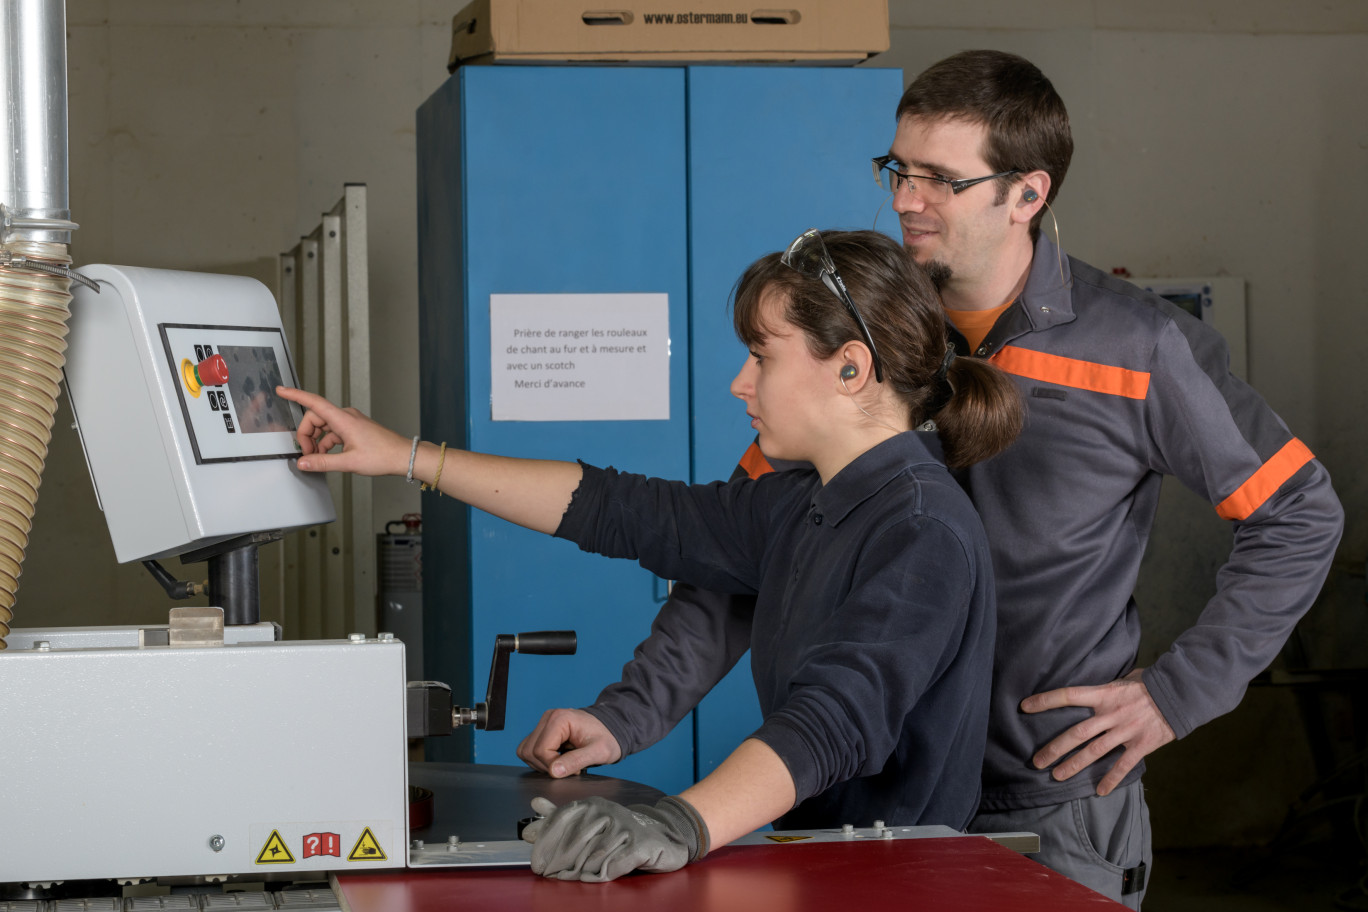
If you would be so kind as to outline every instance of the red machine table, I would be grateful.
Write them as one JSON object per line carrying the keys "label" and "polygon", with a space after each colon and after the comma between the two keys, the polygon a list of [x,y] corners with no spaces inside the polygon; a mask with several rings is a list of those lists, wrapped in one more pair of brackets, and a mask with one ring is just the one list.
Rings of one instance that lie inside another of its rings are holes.
{"label": "red machine table", "polygon": [[715,851],[703,862],[666,875],[634,874],[606,884],[565,882],[537,877],[525,869],[434,869],[337,876],[336,889],[344,912],[436,912],[440,910],[472,910],[476,912],[605,912],[609,910],[732,912],[821,912],[878,907],[934,912],[1104,912],[1124,907],[984,837],[961,837],[730,846]]}

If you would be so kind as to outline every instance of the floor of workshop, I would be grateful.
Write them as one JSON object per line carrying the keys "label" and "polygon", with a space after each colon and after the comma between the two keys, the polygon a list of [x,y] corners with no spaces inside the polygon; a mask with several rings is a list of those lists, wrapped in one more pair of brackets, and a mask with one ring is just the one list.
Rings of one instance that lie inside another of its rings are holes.
{"label": "floor of workshop", "polygon": [[1351,843],[1315,843],[1272,850],[1267,848],[1224,848],[1157,851],[1154,870],[1144,904],[1144,912],[1347,912],[1368,912],[1368,895],[1360,884],[1366,872],[1364,849],[1356,842]]}

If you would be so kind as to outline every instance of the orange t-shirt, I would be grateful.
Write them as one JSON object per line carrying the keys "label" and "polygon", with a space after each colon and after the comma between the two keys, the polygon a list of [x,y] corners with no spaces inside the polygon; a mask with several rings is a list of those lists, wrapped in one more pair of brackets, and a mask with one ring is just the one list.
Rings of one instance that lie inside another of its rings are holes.
{"label": "orange t-shirt", "polygon": [[984,310],[959,310],[945,309],[946,318],[964,335],[971,353],[977,349],[1000,315],[1013,304],[1014,300],[992,309]]}

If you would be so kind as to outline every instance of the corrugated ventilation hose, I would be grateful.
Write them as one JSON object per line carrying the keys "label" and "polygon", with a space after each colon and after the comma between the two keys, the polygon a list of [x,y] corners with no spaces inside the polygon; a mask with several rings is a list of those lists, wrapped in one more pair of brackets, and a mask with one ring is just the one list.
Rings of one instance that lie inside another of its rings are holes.
{"label": "corrugated ventilation hose", "polygon": [[71,267],[66,245],[14,239],[0,248],[0,284],[0,650],[5,650],[21,571],[58,400],[68,328],[71,278],[60,273]]}

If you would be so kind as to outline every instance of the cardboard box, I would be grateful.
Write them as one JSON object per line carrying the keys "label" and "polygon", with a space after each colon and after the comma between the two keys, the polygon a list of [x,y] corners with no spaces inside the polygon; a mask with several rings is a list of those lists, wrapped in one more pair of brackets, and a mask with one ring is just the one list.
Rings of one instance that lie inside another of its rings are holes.
{"label": "cardboard box", "polygon": [[855,64],[889,48],[888,0],[792,0],[784,7],[754,7],[738,0],[617,0],[624,5],[591,5],[599,0],[476,0],[454,16],[449,72],[463,64],[560,62],[635,63],[647,62],[674,63],[705,61]]}

